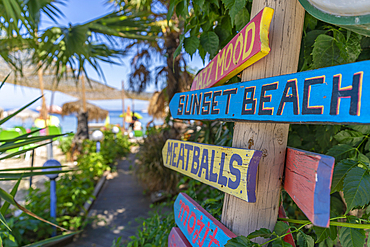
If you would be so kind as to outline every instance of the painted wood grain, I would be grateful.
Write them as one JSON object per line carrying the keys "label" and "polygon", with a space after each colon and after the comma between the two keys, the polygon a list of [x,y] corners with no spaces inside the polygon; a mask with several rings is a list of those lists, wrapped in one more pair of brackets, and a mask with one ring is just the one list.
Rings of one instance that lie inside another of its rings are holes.
{"label": "painted wood grain", "polygon": [[250,150],[237,148],[233,148],[174,140],[167,140],[162,150],[163,160],[165,166],[211,186],[225,192],[233,195],[245,201],[251,202],[255,202],[256,198],[256,179],[258,163],[262,155],[261,151]]}
{"label": "painted wood grain", "polygon": [[[259,164],[258,173],[258,179],[257,198],[256,203],[247,203],[229,194],[225,194],[225,198],[224,203],[221,222],[227,226],[231,231],[238,235],[242,235],[246,236],[257,229],[264,228],[273,230],[275,225],[278,213],[282,174],[283,174],[287,139],[289,127],[289,124],[263,123],[247,123],[235,122],[233,141],[232,147],[255,149],[263,151],[263,156]],[[270,7],[274,9],[274,18],[270,27],[270,39],[271,51],[269,55],[242,72],[242,81],[248,81],[296,72],[298,63],[304,19],[305,11],[298,1],[294,0],[253,0],[251,14],[253,16],[266,6]],[[267,241],[261,237],[257,242],[261,244]]]}
{"label": "painted wood grain", "polygon": [[370,124],[370,102],[361,96],[370,94],[370,61],[364,61],[355,63],[323,68],[314,70],[245,82],[176,94],[170,102],[170,110],[173,117],[177,119],[208,120],[244,121],[255,121],[289,123],[317,123],[350,124]]}
{"label": "painted wood grain", "polygon": [[201,246],[216,247],[224,246],[230,238],[236,238],[236,235],[229,230],[212,216],[197,203],[184,193],[180,193],[175,201],[174,206],[175,222],[187,239],[192,246]]}
{"label": "painted wood grain", "polygon": [[169,235],[168,240],[168,246],[171,247],[190,247],[191,245],[184,235],[178,227],[173,227]]}
{"label": "painted wood grain", "polygon": [[287,150],[285,174],[284,189],[288,192],[291,197],[314,225],[322,227],[329,227],[330,211],[330,192],[335,160],[333,157],[292,148],[288,148]]}
{"label": "painted wood grain", "polygon": [[228,80],[252,64],[264,57],[270,52],[269,41],[269,36],[268,38],[270,24],[272,19],[274,10],[271,8],[265,7],[228,43],[194,79],[191,90],[195,90],[207,88],[217,85],[221,85]]}

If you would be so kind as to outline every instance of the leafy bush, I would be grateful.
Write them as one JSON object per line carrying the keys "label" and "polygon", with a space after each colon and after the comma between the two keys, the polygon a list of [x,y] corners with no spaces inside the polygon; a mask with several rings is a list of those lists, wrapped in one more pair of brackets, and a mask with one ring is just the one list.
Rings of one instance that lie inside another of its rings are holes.
{"label": "leafy bush", "polygon": [[75,135],[69,135],[65,137],[61,137],[59,140],[59,144],[58,146],[65,155],[67,160],[70,161],[72,160],[72,144],[74,136]]}
{"label": "leafy bush", "polygon": [[144,138],[142,143],[139,143],[140,147],[139,151],[137,155],[137,161],[135,173],[146,189],[152,192],[154,191],[163,190],[173,193],[180,178],[180,174],[167,168],[163,167],[162,149],[167,139],[179,139],[180,135],[174,128],[164,128],[152,132]]}
{"label": "leafy bush", "polygon": [[122,134],[118,134],[116,135],[111,131],[106,130],[108,131],[103,131],[104,137],[104,138],[101,142],[101,148],[100,152],[102,155],[104,160],[110,164],[114,164],[116,159],[120,157],[126,156],[130,151],[130,146],[132,145],[127,136],[123,136]]}
{"label": "leafy bush", "polygon": [[130,236],[131,241],[127,245],[127,247],[136,246],[145,246],[147,243],[151,246],[167,246],[169,234],[172,228],[176,225],[173,212],[162,213],[154,212],[151,216],[143,221],[142,225],[138,231],[136,236]]}
{"label": "leafy bush", "polygon": [[[45,190],[31,188],[26,199],[26,208],[44,218],[52,222],[54,222],[70,230],[78,230],[84,227],[86,223],[86,216],[83,205],[93,196],[94,186],[106,170],[112,169],[113,165],[111,162],[123,154],[127,154],[130,146],[127,138],[118,137],[116,142],[109,132],[105,132],[106,137],[103,141],[105,152],[96,153],[96,143],[90,140],[84,140],[82,152],[77,159],[77,169],[70,173],[62,175],[57,180],[57,216],[56,221],[50,217],[50,181],[44,183]],[[35,219],[24,213],[16,217],[12,217],[9,223],[14,229],[10,235],[4,226],[0,228],[0,233],[4,241],[11,242],[16,246],[29,244],[46,238],[51,236],[53,229],[50,225]],[[115,143],[115,149],[109,154],[107,149],[113,147]],[[14,237],[14,241],[10,240]]]}

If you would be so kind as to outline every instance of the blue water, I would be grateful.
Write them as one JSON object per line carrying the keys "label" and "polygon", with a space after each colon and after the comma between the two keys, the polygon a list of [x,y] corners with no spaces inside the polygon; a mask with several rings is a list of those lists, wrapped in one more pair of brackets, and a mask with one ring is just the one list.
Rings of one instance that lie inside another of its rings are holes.
{"label": "blue water", "polygon": [[[77,119],[75,115],[70,115],[62,117],[61,115],[57,114],[51,114],[58,117],[59,118],[61,127],[63,132],[76,132],[77,126]],[[4,130],[5,129],[11,128],[15,126],[20,125],[26,128],[31,128],[33,124],[33,120],[27,120],[23,122],[19,119],[13,118],[5,123],[1,126]],[[111,124],[118,124],[122,126],[123,121],[121,117],[118,116],[123,112],[119,111],[109,111],[110,123]],[[139,120],[142,124],[143,130],[145,131],[147,123],[152,120],[152,117],[145,113],[139,111],[135,111],[138,113],[143,116],[143,118]],[[155,120],[153,124],[158,125],[163,124],[163,121],[157,120]],[[100,121],[97,123],[104,123],[104,121]],[[91,121],[91,123],[96,123],[96,121]],[[128,124],[126,122],[126,128],[128,128]]]}

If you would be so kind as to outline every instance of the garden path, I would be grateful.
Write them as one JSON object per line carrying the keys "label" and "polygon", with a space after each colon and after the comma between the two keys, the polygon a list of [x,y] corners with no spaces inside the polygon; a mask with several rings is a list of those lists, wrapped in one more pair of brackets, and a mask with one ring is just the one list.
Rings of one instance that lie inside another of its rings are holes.
{"label": "garden path", "polygon": [[89,215],[98,219],[88,225],[77,240],[66,246],[71,247],[107,247],[112,246],[113,240],[121,237],[124,242],[129,240],[129,236],[135,235],[136,230],[140,223],[136,222],[134,218],[147,216],[150,209],[150,197],[143,194],[143,190],[130,168],[131,165],[134,166],[135,154],[135,149],[127,158],[119,162],[116,173],[113,173],[113,178],[108,178],[90,210]]}

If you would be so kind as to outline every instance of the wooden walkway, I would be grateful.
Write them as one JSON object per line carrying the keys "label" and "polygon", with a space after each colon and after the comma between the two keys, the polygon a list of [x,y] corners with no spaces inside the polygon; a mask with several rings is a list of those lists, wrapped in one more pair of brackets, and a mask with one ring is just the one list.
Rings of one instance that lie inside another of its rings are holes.
{"label": "wooden walkway", "polygon": [[88,225],[76,241],[66,246],[71,247],[108,247],[112,245],[114,239],[121,237],[123,241],[129,240],[129,236],[135,235],[137,228],[140,224],[134,219],[141,216],[145,217],[148,216],[150,201],[150,196],[144,196],[142,188],[134,176],[133,172],[129,170],[130,165],[134,166],[134,158],[135,154],[131,153],[127,158],[118,164],[116,176],[106,181],[96,200],[90,209],[89,216],[96,217],[99,219]]}

